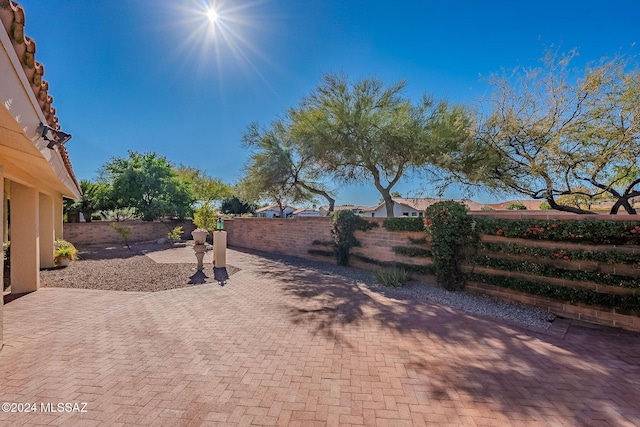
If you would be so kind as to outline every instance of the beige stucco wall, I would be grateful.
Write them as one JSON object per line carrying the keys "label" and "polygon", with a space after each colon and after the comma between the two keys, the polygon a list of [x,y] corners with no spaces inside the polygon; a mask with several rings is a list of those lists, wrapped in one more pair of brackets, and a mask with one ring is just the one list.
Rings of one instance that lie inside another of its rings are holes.
{"label": "beige stucco wall", "polygon": [[39,288],[39,263],[40,259],[39,236],[39,192],[34,188],[12,182],[10,190],[10,218],[11,224],[10,228],[11,238],[11,288],[12,294],[16,294],[35,291]]}
{"label": "beige stucco wall", "polygon": [[39,240],[40,262],[40,268],[50,268],[55,266],[54,259],[54,242],[55,238],[54,227],[54,208],[53,197],[45,194],[39,193]]}

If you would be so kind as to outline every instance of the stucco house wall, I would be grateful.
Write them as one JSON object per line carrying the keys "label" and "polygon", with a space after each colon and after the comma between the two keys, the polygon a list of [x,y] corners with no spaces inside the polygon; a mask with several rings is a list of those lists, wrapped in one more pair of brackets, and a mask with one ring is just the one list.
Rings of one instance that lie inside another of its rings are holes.
{"label": "stucco house wall", "polygon": [[[62,197],[75,198],[80,197],[80,188],[74,175],[66,148],[61,143],[48,148],[50,141],[59,142],[60,128],[49,90],[49,84],[43,79],[44,67],[35,60],[35,42],[24,35],[25,13],[21,6],[10,0],[0,0],[0,128],[0,185],[3,198],[0,233],[3,242],[11,240],[11,293],[22,293],[36,291],[39,287],[39,268],[54,266],[54,239],[62,236]],[[0,348],[2,345],[2,300],[0,300]],[[48,129],[43,137],[41,124],[46,125]]]}

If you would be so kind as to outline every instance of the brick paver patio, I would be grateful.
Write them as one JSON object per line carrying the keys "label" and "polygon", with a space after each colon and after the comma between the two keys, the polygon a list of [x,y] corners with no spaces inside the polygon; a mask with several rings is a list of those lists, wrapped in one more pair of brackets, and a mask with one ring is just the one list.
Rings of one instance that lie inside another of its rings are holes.
{"label": "brick paver patio", "polygon": [[[224,287],[208,284],[155,293],[137,293],[45,288],[10,303],[4,307],[5,346],[0,353],[0,402],[36,403],[37,413],[0,413],[1,425],[271,425],[294,426],[355,425],[402,426],[447,425],[479,426],[484,425],[575,425],[640,426],[640,335],[563,320],[544,334],[473,316],[423,301],[388,299],[342,279],[241,252],[229,251],[228,263],[241,268]],[[79,403],[86,402],[86,412],[42,412],[41,403]],[[156,261],[174,261],[187,254],[191,263],[196,259],[182,248],[154,254]]]}

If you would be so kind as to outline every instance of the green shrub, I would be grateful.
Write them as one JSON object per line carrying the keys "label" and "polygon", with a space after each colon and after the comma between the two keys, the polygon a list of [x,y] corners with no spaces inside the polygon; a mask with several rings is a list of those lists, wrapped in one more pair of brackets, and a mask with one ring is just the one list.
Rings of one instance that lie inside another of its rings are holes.
{"label": "green shrub", "polygon": [[384,286],[397,288],[405,285],[409,278],[409,273],[405,268],[401,267],[384,267],[376,271],[375,276],[378,283]]}
{"label": "green shrub", "polygon": [[183,227],[181,226],[177,226],[172,229],[167,235],[167,240],[168,240],[170,244],[172,244],[181,239],[183,232]]}
{"label": "green shrub", "polygon": [[217,225],[218,213],[210,203],[206,203],[196,210],[194,214],[194,218],[193,223],[199,228],[205,229],[209,231],[216,229]]}
{"label": "green shrub", "polygon": [[423,218],[419,217],[398,217],[396,218],[386,218],[383,223],[383,227],[389,231],[417,231],[419,232],[424,231],[424,227]]}
{"label": "green shrub", "polygon": [[365,231],[378,226],[377,223],[366,221],[361,217],[348,210],[333,211],[330,216],[332,223],[331,232],[334,244],[334,252],[338,266],[339,265],[347,266],[348,262],[350,248],[360,246],[360,242],[355,237],[354,233],[358,230]]}
{"label": "green shrub", "polygon": [[511,271],[546,277],[559,278],[574,281],[586,281],[614,287],[633,288],[640,288],[640,278],[636,278],[593,271],[572,270],[568,270],[549,265],[526,261],[514,261],[506,259],[502,259],[483,256],[478,256],[469,260],[469,264],[505,271]]}
{"label": "green shrub", "polygon": [[510,243],[480,242],[480,248],[490,252],[529,256],[540,258],[556,259],[560,259],[576,261],[582,260],[613,264],[617,263],[622,264],[640,265],[640,254],[612,250],[604,251],[594,251],[579,249],[543,248],[526,246]]}
{"label": "green shrub", "polygon": [[77,259],[77,250],[73,244],[65,240],[61,239],[56,239],[54,245],[54,258],[56,261],[61,258],[68,258],[73,261]]}
{"label": "green shrub", "polygon": [[582,304],[612,308],[618,311],[629,311],[636,314],[640,309],[640,296],[629,295],[607,294],[580,288],[574,288],[530,281],[512,277],[487,275],[481,274],[473,274],[468,278],[473,281],[514,290],[534,295],[539,295],[574,304]]}
{"label": "green shrub", "polygon": [[481,217],[475,217],[476,229],[479,233],[507,237],[559,241],[582,242],[601,244],[640,244],[640,221],[594,220],[548,220],[522,219],[518,220]]}
{"label": "green shrub", "polygon": [[431,248],[438,283],[448,290],[463,290],[465,285],[465,278],[460,266],[465,257],[465,252],[477,243],[477,235],[474,229],[474,220],[468,215],[466,205],[452,201],[436,202],[427,208],[424,222],[427,235],[432,239]]}
{"label": "green shrub", "polygon": [[521,202],[515,202],[510,204],[505,208],[508,210],[525,210],[527,209],[525,205]]}

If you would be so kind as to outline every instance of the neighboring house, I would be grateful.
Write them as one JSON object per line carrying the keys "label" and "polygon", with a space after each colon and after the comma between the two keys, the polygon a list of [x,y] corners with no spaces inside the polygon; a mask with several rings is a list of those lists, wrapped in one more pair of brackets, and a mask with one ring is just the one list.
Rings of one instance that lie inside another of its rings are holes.
{"label": "neighboring house", "polygon": [[[60,141],[69,135],[61,133],[47,82],[42,79],[44,71],[43,66],[35,60],[35,42],[24,35],[25,14],[22,7],[10,0],[0,0],[0,187],[0,194],[4,194],[4,209],[0,210],[0,232],[3,242],[11,240],[10,273],[11,293],[19,294],[38,290],[40,281],[39,268],[54,267],[54,239],[62,238],[63,214],[63,197],[75,199],[80,197],[81,191],[73,172],[67,151]],[[2,303],[0,299],[0,348],[2,344]]]}
{"label": "neighboring house", "polygon": [[[394,217],[400,217],[404,216],[411,217],[422,217],[427,207],[439,201],[450,200],[448,199],[418,198],[399,198],[395,197],[391,199],[394,201]],[[386,205],[382,203],[374,207],[370,208],[364,210],[363,215],[366,217],[370,217],[387,218]],[[455,200],[455,201],[466,205],[471,210],[480,210],[484,205],[468,199],[464,199],[460,200]]]}
{"label": "neighboring house", "polygon": [[321,216],[321,213],[317,210],[309,208],[299,208],[301,209],[297,209],[290,215],[294,218],[303,217],[317,217]]}
{"label": "neighboring house", "polygon": [[[338,206],[334,206],[334,211],[349,210],[359,215],[363,215],[366,210],[371,208],[363,206],[347,205],[342,205]],[[329,213],[329,206],[321,206],[319,209],[321,216],[327,216]]]}
{"label": "neighboring house", "polygon": [[[276,205],[273,205],[265,207],[256,210],[256,216],[259,218],[280,218],[281,214],[280,207]],[[285,206],[283,210],[285,218],[290,218],[293,213],[298,208],[287,206]]]}

